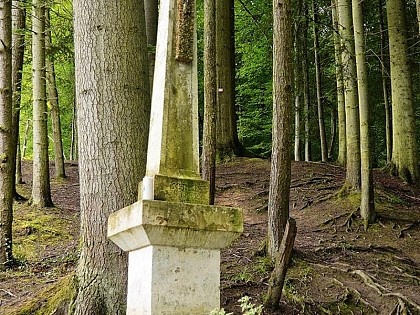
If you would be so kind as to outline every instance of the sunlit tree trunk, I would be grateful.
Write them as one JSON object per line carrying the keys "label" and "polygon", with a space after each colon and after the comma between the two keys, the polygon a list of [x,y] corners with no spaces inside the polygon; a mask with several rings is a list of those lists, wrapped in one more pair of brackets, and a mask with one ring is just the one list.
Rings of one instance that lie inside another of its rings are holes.
{"label": "sunlit tree trunk", "polygon": [[50,187],[49,162],[48,151],[47,107],[46,96],[46,80],[45,57],[45,4],[44,0],[32,0],[32,55],[33,77],[33,179],[31,203],[38,206],[52,206]]}
{"label": "sunlit tree trunk", "polygon": [[12,207],[13,199],[13,181],[14,175],[12,167],[13,160],[11,155],[12,151],[12,22],[11,15],[12,1],[0,1],[0,38],[1,42],[0,51],[0,148],[0,241],[0,271],[4,270],[12,259],[12,231],[13,211]]}
{"label": "sunlit tree trunk", "polygon": [[132,0],[104,2],[99,0],[74,0],[76,96],[79,138],[79,155],[81,222],[81,250],[77,273],[79,291],[76,300],[75,315],[99,314],[104,315],[126,315],[127,255],[107,238],[107,219],[110,214],[136,201],[138,184],[144,175],[145,170],[150,108],[150,95],[147,48],[143,1]]}
{"label": "sunlit tree trunk", "polygon": [[389,60],[385,56],[386,34],[383,11],[384,0],[379,0],[379,24],[380,28],[381,48],[380,58],[381,62],[381,72],[383,95],[384,99],[385,121],[386,145],[387,163],[390,163],[392,158],[392,123],[391,106],[389,100],[389,73],[387,65]]}
{"label": "sunlit tree trunk", "polygon": [[338,154],[337,163],[342,166],[346,166],[346,127],[345,104],[344,91],[342,63],[342,57],[341,59],[342,50],[339,32],[338,19],[336,4],[336,0],[332,0],[332,20],[334,32],[333,33],[334,44],[336,77],[337,93],[337,107],[338,129]]}
{"label": "sunlit tree trunk", "polygon": [[46,77],[48,96],[48,101],[51,107],[51,119],[53,135],[55,164],[55,178],[66,178],[64,161],[62,139],[61,126],[59,102],[58,93],[56,85],[56,79],[54,62],[54,58],[52,50],[51,23],[50,25],[50,8],[46,8],[46,33],[45,38],[46,60]]}
{"label": "sunlit tree trunk", "polygon": [[202,168],[203,179],[210,181],[210,204],[214,204],[215,192],[215,180],[216,158],[216,112],[217,106],[216,67],[216,11],[215,0],[205,0],[204,3],[204,115],[203,138],[203,151],[202,155],[203,159]]}
{"label": "sunlit tree trunk", "polygon": [[415,113],[414,109],[410,63],[408,59],[408,50],[405,5],[405,1],[399,0],[386,0],[389,38],[391,81],[392,103],[393,139],[392,162],[395,167],[395,173],[406,182],[411,183],[419,183],[418,156],[416,137]]}
{"label": "sunlit tree trunk", "polygon": [[291,157],[293,98],[293,58],[292,54],[293,50],[291,10],[290,0],[273,0],[273,130],[272,153],[269,194],[268,211],[268,252],[270,257],[274,259],[284,232],[289,215],[289,203],[291,172]]}
{"label": "sunlit tree trunk", "polygon": [[368,227],[373,222],[375,217],[374,196],[370,141],[369,118],[368,84],[368,80],[366,62],[364,40],[364,35],[362,2],[359,0],[352,0],[352,10],[353,16],[354,34],[356,61],[357,72],[358,92],[360,120],[361,175],[361,204],[360,209],[362,218],[363,218],[365,227]]}
{"label": "sunlit tree trunk", "polygon": [[302,88],[302,62],[301,60],[302,56],[301,52],[302,48],[301,39],[301,31],[302,27],[301,22],[296,22],[294,32],[294,83],[295,87],[294,90],[295,104],[294,108],[295,118],[295,130],[294,153],[294,157],[295,161],[301,161],[301,143],[302,127],[301,122],[302,100],[301,96],[302,94],[301,86]]}
{"label": "sunlit tree trunk", "polygon": [[12,145],[13,173],[16,173],[13,184],[14,198],[17,199],[22,199],[22,196],[19,195],[16,190],[16,182],[20,184],[21,178],[21,159],[19,147],[19,134],[20,112],[21,101],[22,79],[22,72],[24,59],[25,41],[25,36],[23,32],[26,26],[26,12],[25,5],[20,1],[12,1],[12,28],[13,32],[12,37],[12,67],[13,109],[12,128],[13,135],[12,139],[13,143]]}
{"label": "sunlit tree trunk", "polygon": [[356,73],[355,52],[352,30],[352,21],[351,0],[337,0],[340,33],[343,47],[342,52],[343,75],[346,118],[346,142],[347,148],[346,153],[346,184],[352,189],[360,189],[361,181],[361,168],[360,145],[360,127],[358,103],[358,98]]}
{"label": "sunlit tree trunk", "polygon": [[325,163],[328,159],[327,143],[326,136],[324,116],[324,112],[322,98],[321,72],[319,56],[319,49],[318,26],[318,8],[315,4],[316,0],[312,0],[313,22],[314,20],[313,27],[314,55],[315,65],[316,89],[317,106],[318,114],[318,123],[320,140],[321,154],[321,160]]}

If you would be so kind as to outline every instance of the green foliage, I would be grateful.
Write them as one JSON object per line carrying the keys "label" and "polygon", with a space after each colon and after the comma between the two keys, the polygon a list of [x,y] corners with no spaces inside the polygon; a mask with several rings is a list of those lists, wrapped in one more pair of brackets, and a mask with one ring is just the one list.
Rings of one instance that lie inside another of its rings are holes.
{"label": "green foliage", "polygon": [[[258,315],[262,314],[263,306],[261,305],[257,306],[252,303],[251,304],[250,298],[249,296],[245,296],[238,300],[240,304],[242,312],[243,315]],[[233,313],[228,313],[223,309],[217,309],[210,312],[210,315],[233,315]]]}

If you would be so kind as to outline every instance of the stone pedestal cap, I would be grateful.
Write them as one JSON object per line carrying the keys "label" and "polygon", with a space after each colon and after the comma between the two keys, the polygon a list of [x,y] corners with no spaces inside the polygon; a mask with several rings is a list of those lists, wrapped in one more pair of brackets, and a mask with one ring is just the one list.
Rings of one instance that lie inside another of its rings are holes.
{"label": "stone pedestal cap", "polygon": [[235,208],[184,203],[150,200],[142,200],[111,214],[108,221],[108,237],[124,251],[131,251],[151,245],[170,246],[181,248],[221,249],[230,245],[243,231],[243,215],[242,210]]}

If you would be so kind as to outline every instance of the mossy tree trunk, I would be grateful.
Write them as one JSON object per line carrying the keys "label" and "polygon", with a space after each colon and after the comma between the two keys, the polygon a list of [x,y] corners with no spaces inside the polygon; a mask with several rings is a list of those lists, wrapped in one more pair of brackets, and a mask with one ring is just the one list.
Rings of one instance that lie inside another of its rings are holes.
{"label": "mossy tree trunk", "polygon": [[312,0],[313,27],[314,56],[315,70],[316,92],[317,105],[318,117],[318,124],[320,140],[321,156],[322,162],[328,162],[328,155],[326,133],[325,128],[324,113],[323,102],[321,76],[321,69],[319,57],[319,44],[318,25],[319,21],[318,12],[318,8],[316,4],[315,5],[316,0]]}
{"label": "mossy tree trunk", "polygon": [[74,0],[76,98],[78,115],[81,222],[81,251],[77,274],[79,287],[75,309],[75,315],[97,314],[106,315],[120,315],[126,313],[127,255],[107,238],[107,221],[110,214],[136,201],[138,184],[143,178],[145,170],[150,111],[150,95],[146,33],[143,1],[130,0],[122,1],[111,1],[105,6],[103,1],[95,0],[86,1]]}
{"label": "mossy tree trunk", "polygon": [[14,175],[12,167],[13,160],[12,155],[12,66],[12,1],[0,1],[0,38],[1,42],[0,53],[0,67],[1,71],[0,76],[0,197],[0,271],[4,270],[9,262],[12,260],[12,232],[13,210],[12,206],[13,202],[13,181]]}
{"label": "mossy tree trunk", "polygon": [[360,189],[361,181],[361,168],[360,145],[360,127],[358,103],[357,76],[355,57],[355,50],[352,31],[352,21],[351,0],[337,0],[340,33],[342,41],[342,56],[343,74],[346,120],[346,184],[352,189]]}
{"label": "mossy tree trunk", "polygon": [[217,91],[216,80],[217,76],[216,69],[216,0],[205,0],[204,3],[204,113],[203,136],[202,169],[203,179],[210,181],[210,204],[214,204],[215,194],[215,180],[216,158],[216,120],[217,98]]}
{"label": "mossy tree trunk", "polygon": [[48,100],[51,107],[51,118],[53,137],[55,165],[55,178],[66,178],[63,150],[62,139],[61,124],[59,102],[58,91],[56,85],[56,78],[52,42],[50,15],[50,9],[48,6],[45,11],[46,31],[45,39],[46,57],[46,76]]}
{"label": "mossy tree trunk", "polygon": [[217,107],[216,150],[219,159],[224,159],[236,155],[243,155],[243,149],[238,139],[237,130],[235,98],[235,78],[234,17],[234,0],[216,0],[216,54],[217,86],[218,90],[217,97]]}
{"label": "mossy tree trunk", "polygon": [[50,183],[48,148],[48,131],[47,124],[48,118],[47,114],[46,85],[45,40],[45,4],[44,0],[32,0],[32,39],[33,95],[33,180],[31,202],[34,205],[44,207],[53,205],[51,197]]}
{"label": "mossy tree trunk", "polygon": [[289,204],[291,173],[291,158],[293,95],[293,58],[292,54],[293,50],[292,30],[291,7],[290,0],[273,0],[273,106],[272,153],[268,208],[268,252],[270,257],[274,259],[282,239],[289,215]]}
{"label": "mossy tree trunk", "polygon": [[371,155],[370,134],[369,121],[369,112],[370,112],[368,96],[368,79],[365,54],[363,12],[361,0],[352,0],[352,10],[354,30],[354,34],[356,61],[357,72],[358,94],[359,103],[360,123],[361,172],[361,203],[360,210],[366,229],[375,219],[374,194]]}
{"label": "mossy tree trunk", "polygon": [[334,48],[336,76],[337,94],[338,137],[338,154],[337,163],[342,166],[346,166],[346,121],[345,108],[344,87],[343,78],[342,57],[341,59],[342,50],[339,32],[338,17],[336,5],[336,0],[332,0],[332,16]]}
{"label": "mossy tree trunk", "polygon": [[12,32],[13,30],[12,39],[12,82],[13,108],[12,129],[13,135],[12,140],[13,142],[12,147],[13,171],[16,175],[13,180],[13,193],[15,199],[22,199],[22,196],[19,195],[16,190],[16,182],[21,184],[21,163],[19,134],[20,114],[22,83],[22,72],[24,59],[25,39],[24,31],[26,26],[26,9],[22,1],[12,1]]}
{"label": "mossy tree trunk", "polygon": [[415,116],[410,65],[408,57],[408,47],[406,21],[405,2],[401,0],[386,0],[389,38],[390,64],[391,78],[392,108],[393,136],[392,163],[395,167],[395,174],[408,183],[419,183],[418,155],[416,137],[416,131]]}

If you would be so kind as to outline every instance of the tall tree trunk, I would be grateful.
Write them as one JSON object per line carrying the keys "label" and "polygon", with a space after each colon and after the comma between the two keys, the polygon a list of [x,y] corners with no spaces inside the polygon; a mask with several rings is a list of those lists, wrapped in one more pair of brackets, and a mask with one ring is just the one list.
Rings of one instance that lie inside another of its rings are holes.
{"label": "tall tree trunk", "polygon": [[370,139],[369,116],[368,85],[368,80],[366,62],[364,40],[363,14],[362,3],[360,0],[352,0],[352,7],[354,31],[356,62],[357,72],[358,92],[360,120],[361,175],[361,202],[360,211],[366,228],[375,220],[374,194],[371,157]]}
{"label": "tall tree trunk", "polygon": [[386,0],[389,38],[392,102],[393,138],[392,163],[395,165],[395,173],[406,182],[411,183],[419,183],[418,155],[416,137],[415,113],[414,109],[410,63],[408,59],[408,52],[405,5],[405,2],[401,0]]}
{"label": "tall tree trunk", "polygon": [[235,93],[235,78],[234,33],[234,0],[216,0],[216,58],[217,80],[218,93],[217,94],[217,109],[216,148],[217,154],[220,159],[227,158],[234,155],[243,155],[243,149],[238,140],[236,118]]}
{"label": "tall tree trunk", "polygon": [[127,255],[107,239],[107,219],[110,214],[136,201],[138,185],[145,173],[146,157],[150,110],[150,92],[148,70],[148,62],[143,1],[132,0],[120,1],[108,1],[106,7],[103,1],[97,0],[84,1],[74,0],[76,97],[79,137],[80,200],[81,208],[81,253],[77,273],[79,286],[75,311],[76,315],[96,314],[107,315],[120,315],[126,313]]}
{"label": "tall tree trunk", "polygon": [[75,151],[77,151],[77,115],[76,104],[74,101],[72,114],[71,129],[71,139],[70,150],[69,159],[71,160],[75,160]]}
{"label": "tall tree trunk", "polygon": [[385,58],[386,34],[383,11],[384,0],[379,0],[379,24],[380,28],[381,48],[380,56],[381,62],[381,74],[383,94],[384,99],[385,121],[386,144],[387,162],[388,164],[391,163],[392,155],[392,123],[391,106],[389,102],[389,73],[387,65],[389,61]]}
{"label": "tall tree trunk", "polygon": [[203,138],[203,158],[202,169],[203,179],[210,181],[210,204],[214,204],[215,194],[215,181],[216,159],[216,126],[217,92],[216,80],[217,76],[216,69],[216,0],[205,0],[204,3],[204,115]]}
{"label": "tall tree trunk", "polygon": [[321,72],[321,69],[319,57],[319,49],[318,26],[318,8],[315,4],[316,0],[312,0],[313,22],[314,20],[313,27],[314,55],[315,65],[316,89],[317,100],[318,120],[319,132],[320,138],[321,158],[322,162],[328,162],[328,157],[327,144],[325,126],[324,116],[324,112],[322,98]]}
{"label": "tall tree trunk", "polygon": [[[311,143],[310,120],[310,93],[309,72],[308,57],[307,48],[308,32],[309,24],[308,19],[305,19],[303,30],[302,48],[303,54],[302,58],[303,88],[304,117],[305,146],[305,161],[311,161]],[[306,1],[303,2],[303,11],[305,16],[309,15],[308,14],[308,6]]]}
{"label": "tall tree trunk", "polygon": [[419,30],[420,33],[420,0],[416,0],[416,5],[417,19]]}
{"label": "tall tree trunk", "polygon": [[157,36],[158,18],[158,10],[159,0],[145,0],[144,3],[145,14],[146,32],[148,49],[149,67],[149,74],[150,90],[153,91],[153,82],[155,59],[155,53]]}
{"label": "tall tree trunk", "polygon": [[13,202],[13,181],[14,175],[12,167],[13,161],[11,154],[12,152],[12,9],[12,0],[0,2],[0,38],[1,42],[0,57],[0,158],[0,251],[0,271],[4,270],[12,259],[12,232],[13,210],[12,206]]}
{"label": "tall tree trunk", "polygon": [[[302,56],[301,52],[302,50],[302,42],[300,33],[302,28],[301,22],[295,22],[294,37],[294,78],[295,76],[294,83],[295,87],[294,89],[295,105],[294,109],[295,117],[295,132],[294,151],[294,155],[295,161],[301,161],[301,141],[302,127],[301,122],[302,100],[301,98],[302,92],[301,88],[302,84],[302,64],[301,60]],[[300,10],[302,7],[302,1],[299,2]]]}
{"label": "tall tree trunk", "polygon": [[333,35],[334,42],[336,78],[337,90],[337,105],[338,127],[338,139],[339,145],[337,163],[342,166],[346,166],[346,123],[345,108],[344,87],[343,78],[342,57],[341,59],[342,50],[339,32],[338,17],[336,0],[332,0],[332,20],[334,32]]}
{"label": "tall tree trunk", "polygon": [[361,181],[361,168],[360,145],[360,126],[358,104],[357,79],[354,44],[352,30],[352,21],[351,0],[337,0],[340,33],[343,47],[342,52],[343,76],[346,113],[346,142],[347,148],[346,153],[346,184],[352,189],[360,189]]}
{"label": "tall tree trunk", "polygon": [[291,5],[290,0],[273,0],[273,130],[272,153],[269,194],[268,213],[268,252],[270,257],[274,259],[276,253],[279,249],[280,242],[283,236],[289,215],[289,201],[290,191],[291,169],[292,116],[293,110],[293,55],[292,57],[293,47],[292,34]]}
{"label": "tall tree trunk", "polygon": [[328,159],[331,160],[333,159],[335,143],[336,141],[337,119],[337,112],[336,108],[332,107],[331,110],[331,119],[330,123],[331,127],[331,133],[330,140],[328,148]]}
{"label": "tall tree trunk", "polygon": [[16,190],[16,185],[18,173],[21,173],[20,155],[18,155],[19,137],[20,114],[22,81],[22,72],[24,59],[25,41],[25,36],[23,32],[26,26],[26,12],[25,5],[20,1],[12,1],[12,28],[13,32],[12,37],[12,78],[13,100],[12,98],[13,106],[12,131],[13,135],[12,140],[12,155],[13,163],[12,167],[13,171],[16,175],[13,180],[13,193],[15,199],[22,199],[22,196],[19,195]]}
{"label": "tall tree trunk", "polygon": [[52,43],[50,19],[50,8],[46,8],[46,33],[45,38],[46,60],[46,79],[48,91],[48,101],[51,106],[51,118],[53,135],[55,164],[55,178],[66,178],[63,151],[61,127],[60,113],[58,97],[58,93],[56,85],[56,79],[54,61],[52,50]]}
{"label": "tall tree trunk", "polygon": [[47,112],[46,93],[45,48],[45,4],[44,0],[33,0],[32,3],[33,10],[32,15],[32,52],[33,74],[33,180],[31,204],[43,207],[53,205],[51,198],[50,185],[48,146]]}

